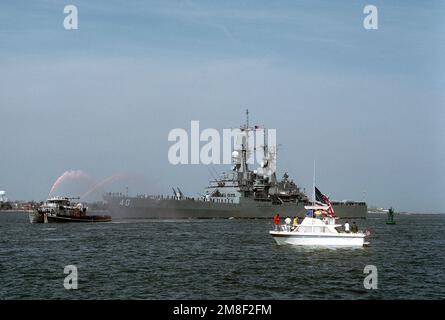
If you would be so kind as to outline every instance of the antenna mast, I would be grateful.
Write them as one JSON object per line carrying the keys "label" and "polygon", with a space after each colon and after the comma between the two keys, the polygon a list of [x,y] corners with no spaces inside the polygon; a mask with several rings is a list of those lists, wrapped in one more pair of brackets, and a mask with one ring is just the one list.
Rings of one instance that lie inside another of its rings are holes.
{"label": "antenna mast", "polygon": [[241,170],[243,173],[243,177],[248,170],[247,161],[248,144],[249,134],[249,112],[247,108],[246,111],[246,124],[244,128],[241,127],[241,130],[244,131],[245,136],[243,137],[242,142],[242,148],[241,152],[242,152],[241,166]]}

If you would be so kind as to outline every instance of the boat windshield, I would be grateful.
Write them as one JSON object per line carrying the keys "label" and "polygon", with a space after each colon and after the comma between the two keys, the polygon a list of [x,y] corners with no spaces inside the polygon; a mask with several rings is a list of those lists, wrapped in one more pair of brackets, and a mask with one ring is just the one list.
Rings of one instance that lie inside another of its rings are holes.
{"label": "boat windshield", "polygon": [[47,203],[52,203],[62,205],[68,205],[70,204],[69,200],[65,199],[52,199],[47,201],[49,202]]}

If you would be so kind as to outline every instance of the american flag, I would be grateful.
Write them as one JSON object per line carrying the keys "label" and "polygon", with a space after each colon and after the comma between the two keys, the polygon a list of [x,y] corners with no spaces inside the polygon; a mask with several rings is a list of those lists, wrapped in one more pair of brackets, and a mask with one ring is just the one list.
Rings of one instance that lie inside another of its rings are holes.
{"label": "american flag", "polygon": [[317,187],[315,187],[315,190],[316,202],[323,205],[327,205],[329,208],[327,209],[327,213],[332,216],[334,215],[334,210],[332,205],[329,200],[327,196],[323,195]]}

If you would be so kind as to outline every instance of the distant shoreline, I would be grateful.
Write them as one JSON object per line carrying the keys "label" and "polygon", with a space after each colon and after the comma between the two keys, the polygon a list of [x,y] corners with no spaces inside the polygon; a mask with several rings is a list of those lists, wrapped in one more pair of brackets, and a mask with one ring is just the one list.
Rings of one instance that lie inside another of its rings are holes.
{"label": "distant shoreline", "polygon": [[[0,213],[30,213],[34,212],[34,210],[16,209],[9,209],[7,210],[0,210]],[[89,210],[90,213],[94,213],[107,212],[106,210]]]}
{"label": "distant shoreline", "polygon": [[[445,213],[423,212],[425,213],[409,212],[396,212],[396,215],[444,215]],[[35,210],[14,209],[10,210],[0,210],[0,214],[3,213],[16,213],[18,214],[31,213]],[[387,212],[368,212],[369,215],[387,215]],[[100,213],[107,212],[107,210],[91,210],[88,212],[93,213]]]}
{"label": "distant shoreline", "polygon": [[[445,213],[435,212],[421,212],[423,213],[417,212],[395,212],[396,215],[414,215],[412,214],[421,215],[427,214],[434,215],[440,215],[445,214]],[[387,212],[369,212],[368,210],[368,214],[385,215],[387,215]]]}
{"label": "distant shoreline", "polygon": [[0,213],[29,213],[34,211],[32,210],[16,209],[9,209],[7,210],[0,210]]}

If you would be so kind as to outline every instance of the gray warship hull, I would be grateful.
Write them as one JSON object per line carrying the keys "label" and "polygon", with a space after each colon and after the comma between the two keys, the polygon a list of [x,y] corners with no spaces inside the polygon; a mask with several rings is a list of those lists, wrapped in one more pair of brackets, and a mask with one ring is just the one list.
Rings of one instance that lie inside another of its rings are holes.
{"label": "gray warship hull", "polygon": [[[270,218],[277,213],[283,217],[290,216],[297,216],[302,217],[306,216],[306,212],[305,205],[311,205],[307,202],[300,202],[296,203],[292,202],[276,205],[269,202],[256,201],[249,198],[241,198],[239,203],[219,203],[190,199],[181,199],[183,200],[140,197],[132,197],[113,195],[105,195],[104,199],[107,203],[109,214],[114,218],[135,218],[168,219],[183,219],[194,218],[198,219],[229,218]],[[335,211],[335,215],[341,218],[366,218],[367,210],[367,205],[363,202],[333,202],[332,204]]]}

